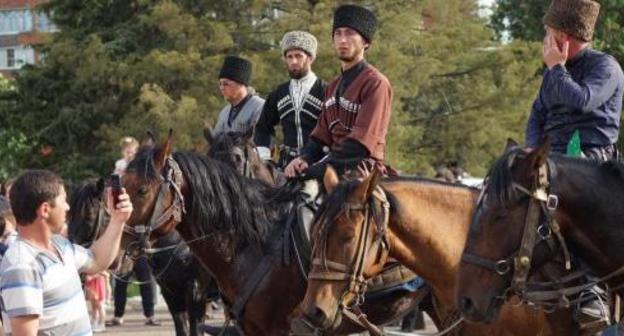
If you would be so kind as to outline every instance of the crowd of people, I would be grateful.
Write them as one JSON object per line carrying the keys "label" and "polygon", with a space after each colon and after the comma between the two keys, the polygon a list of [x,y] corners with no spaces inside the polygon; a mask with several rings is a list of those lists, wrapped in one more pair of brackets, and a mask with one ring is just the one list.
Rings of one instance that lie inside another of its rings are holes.
{"label": "crowd of people", "polygon": [[[280,84],[263,100],[251,88],[253,63],[240,56],[230,55],[225,58],[218,77],[219,88],[227,104],[220,112],[212,133],[245,132],[252,129],[258,153],[264,160],[275,160],[288,177],[293,177],[312,167],[322,169],[331,164],[340,174],[346,174],[362,167],[379,169],[385,176],[399,173],[385,164],[386,137],[391,117],[393,92],[391,83],[382,72],[366,61],[366,52],[372,47],[378,24],[376,16],[369,8],[353,5],[342,5],[334,13],[331,41],[340,65],[340,74],[328,83],[316,75],[312,69],[319,45],[316,36],[304,31],[286,32],[280,44],[280,52],[290,79]],[[86,334],[104,329],[105,313],[103,302],[109,297],[107,268],[118,249],[124,223],[132,213],[132,204],[125,193],[115,205],[108,193],[107,210],[111,217],[107,230],[88,249],[71,243],[62,235],[68,206],[63,182],[55,173],[31,169],[4,184],[5,196],[0,197],[0,213],[3,219],[0,273],[0,292],[5,332],[20,335],[46,332],[64,334]],[[618,157],[615,145],[619,135],[624,79],[621,68],[614,58],[590,47],[599,11],[599,4],[591,0],[554,0],[544,18],[545,30],[543,57],[545,66],[543,82],[530,114],[526,135],[527,150],[541,146],[548,137],[553,152],[564,152],[572,134],[580,134],[580,145],[583,155],[596,160],[606,160]],[[153,305],[154,290],[151,271],[146,260],[139,259],[133,270],[140,284],[146,325],[155,325]],[[128,280],[125,276],[114,283],[115,312],[109,326],[122,325]],[[138,143],[132,136],[121,140],[122,159],[115,163],[115,173],[121,175],[138,149]],[[465,175],[456,161],[438,171],[439,178],[455,183]],[[275,134],[277,126],[281,126],[283,142],[277,145]],[[87,273],[84,295],[79,273]],[[89,301],[92,313],[88,316],[85,296]]]}

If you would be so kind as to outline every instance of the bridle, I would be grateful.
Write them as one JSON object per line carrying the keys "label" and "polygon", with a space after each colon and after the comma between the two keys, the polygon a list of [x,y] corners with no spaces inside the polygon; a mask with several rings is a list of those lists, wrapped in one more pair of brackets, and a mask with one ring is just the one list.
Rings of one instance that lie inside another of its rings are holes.
{"label": "bridle", "polygon": [[[333,281],[349,281],[348,285],[340,299],[338,311],[349,313],[348,309],[353,309],[357,315],[361,315],[358,307],[364,300],[364,294],[366,290],[366,281],[364,274],[366,262],[370,256],[375,255],[381,256],[383,254],[387,255],[389,251],[389,246],[387,234],[387,230],[389,222],[390,206],[385,193],[382,188],[378,186],[372,193],[372,197],[380,203],[383,214],[383,221],[374,220],[377,229],[376,236],[369,245],[373,215],[370,208],[372,204],[366,201],[359,203],[348,202],[344,204],[343,210],[348,220],[351,220],[350,213],[353,211],[363,212],[364,220],[361,231],[358,233],[356,252],[352,265],[343,264],[335,261],[327,260],[325,256],[326,250],[326,246],[322,246],[320,252],[322,257],[313,259],[311,264],[323,270],[312,270],[308,277],[309,280]],[[347,303],[347,298],[351,294],[356,299],[351,303]]]}
{"label": "bridle", "polygon": [[[184,198],[181,191],[183,180],[182,172],[177,163],[171,156],[166,161],[163,175],[158,174],[158,178],[160,183],[158,195],[150,219],[146,225],[124,226],[124,231],[134,237],[139,244],[138,248],[143,251],[149,247],[149,238],[151,233],[173,220],[174,222],[179,223],[182,221],[182,215],[186,212],[185,207]],[[164,204],[164,200],[169,196],[173,197],[172,203],[167,208]]]}
{"label": "bridle", "polygon": [[[547,159],[539,168],[534,184],[530,190],[518,183],[512,181],[512,187],[517,191],[529,197],[529,203],[525,221],[523,233],[519,249],[506,258],[495,260],[483,257],[474,253],[464,252],[462,256],[462,262],[476,265],[493,272],[503,277],[512,279],[508,291],[521,295],[527,291],[528,278],[536,246],[542,242],[546,242],[553,248],[552,236],[554,235],[558,242],[564,257],[566,271],[571,269],[570,255],[566,244],[554,215],[559,203],[559,197],[553,193],[552,181],[556,170],[551,160]],[[488,189],[487,177],[477,203],[476,214],[482,206]],[[517,155],[511,155],[507,166],[511,168]]]}

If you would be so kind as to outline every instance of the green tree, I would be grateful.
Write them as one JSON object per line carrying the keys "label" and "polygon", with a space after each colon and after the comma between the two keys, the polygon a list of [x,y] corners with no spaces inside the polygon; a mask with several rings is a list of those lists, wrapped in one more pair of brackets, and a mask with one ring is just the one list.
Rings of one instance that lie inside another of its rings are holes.
{"label": "green tree", "polygon": [[[544,34],[542,19],[549,5],[550,1],[536,0],[497,0],[491,22],[492,26],[500,38],[507,33],[511,38],[532,41],[542,41]],[[596,28],[594,47],[613,55],[619,62],[624,62],[624,17],[624,0],[600,0],[601,9]]]}
{"label": "green tree", "polygon": [[[321,0],[243,0],[225,1],[187,0],[131,1],[111,0],[104,5],[99,1],[51,0],[44,8],[60,28],[43,48],[46,55],[44,64],[25,68],[17,74],[14,106],[1,114],[13,130],[25,135],[33,145],[22,167],[46,167],[59,172],[68,180],[109,173],[118,154],[117,141],[123,135],[141,136],[148,129],[163,133],[172,126],[176,132],[176,145],[180,148],[200,150],[203,144],[202,129],[204,122],[213,123],[224,102],[218,91],[217,76],[224,54],[239,54],[252,60],[254,67],[252,84],[261,96],[265,96],[278,84],[287,79],[278,43],[286,31],[296,29],[310,30],[319,40],[319,53],[313,70],[327,81],[339,74],[339,62],[334,55],[331,39],[331,15],[337,5],[351,1]],[[540,66],[536,44],[518,42],[505,46],[493,39],[494,33],[478,15],[476,0],[420,1],[407,0],[381,1],[354,1],[372,8],[379,18],[379,29],[366,59],[390,79],[394,89],[393,116],[387,142],[387,161],[404,171],[430,173],[435,165],[446,160],[458,160],[480,174],[495,157],[506,136],[520,136],[536,88],[535,75]]]}

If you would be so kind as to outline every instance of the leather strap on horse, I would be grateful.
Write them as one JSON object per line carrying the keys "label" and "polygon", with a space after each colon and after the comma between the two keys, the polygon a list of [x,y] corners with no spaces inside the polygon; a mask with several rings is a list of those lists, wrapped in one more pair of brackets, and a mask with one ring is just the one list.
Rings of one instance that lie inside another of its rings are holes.
{"label": "leather strap on horse", "polygon": [[368,330],[369,334],[373,336],[381,336],[385,334],[375,325],[369,321],[368,322],[367,315],[363,313],[358,305],[354,305],[353,307],[349,308],[345,308],[341,311],[345,317],[352,322],[361,326]]}
{"label": "leather strap on horse", "polygon": [[[137,225],[133,227],[124,226],[124,231],[134,236],[144,239],[148,239],[151,232],[165,224],[172,219],[179,223],[182,219],[182,215],[186,212],[185,207],[184,198],[181,191],[181,187],[183,180],[182,172],[177,163],[173,158],[169,157],[167,160],[165,176],[159,175],[161,182],[157,199],[149,221],[146,225]],[[164,209],[163,201],[170,191],[173,188],[173,203],[166,209]]]}
{"label": "leather strap on horse", "polygon": [[526,217],[526,221],[522,239],[518,255],[514,260],[514,267],[515,269],[512,281],[514,288],[523,291],[526,287],[528,275],[531,265],[531,261],[537,237],[537,229],[539,222],[541,211],[540,205],[537,200],[531,199]]}
{"label": "leather strap on horse", "polygon": [[243,319],[244,309],[248,301],[251,296],[255,291],[258,285],[266,275],[270,269],[271,263],[270,257],[264,256],[262,260],[258,266],[244,284],[242,293],[237,297],[234,303],[229,310],[233,318],[238,321]]}

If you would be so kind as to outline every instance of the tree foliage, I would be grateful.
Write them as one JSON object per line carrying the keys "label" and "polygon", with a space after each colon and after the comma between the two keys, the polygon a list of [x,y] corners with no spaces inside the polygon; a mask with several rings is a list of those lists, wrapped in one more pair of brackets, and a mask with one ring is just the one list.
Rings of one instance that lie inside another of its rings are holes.
{"label": "tree foliage", "polygon": [[[492,26],[500,38],[507,34],[512,38],[530,41],[542,41],[544,34],[542,19],[551,1],[535,0],[497,0],[492,18]],[[601,9],[596,28],[594,47],[613,55],[619,62],[624,62],[624,0],[600,0]]]}
{"label": "tree foliage", "polygon": [[[288,78],[280,56],[279,41],[286,31],[295,29],[311,31],[319,40],[319,53],[313,69],[321,77],[329,81],[339,73],[339,63],[334,54],[331,42],[331,18],[334,7],[346,1],[328,0],[158,0],[118,0],[102,1],[52,0],[44,8],[60,29],[43,48],[46,55],[44,64],[25,68],[16,75],[15,104],[2,108],[1,115],[13,131],[26,136],[31,147],[20,167],[44,167],[56,170],[69,180],[109,173],[118,154],[118,139],[125,135],[141,136],[148,128],[163,133],[173,126],[177,148],[200,150],[203,144],[202,129],[204,122],[212,124],[224,103],[218,91],[217,76],[223,57],[228,54],[240,54],[255,63],[252,84],[262,97]],[[520,139],[531,102],[537,90],[540,66],[539,43],[517,42],[506,45],[494,40],[495,31],[477,13],[477,0],[410,0],[376,1],[354,1],[372,8],[380,20],[379,30],[366,58],[389,78],[394,88],[393,115],[388,139],[387,162],[406,172],[430,173],[435,165],[454,159],[480,175],[502,149],[504,141],[509,135]]]}

